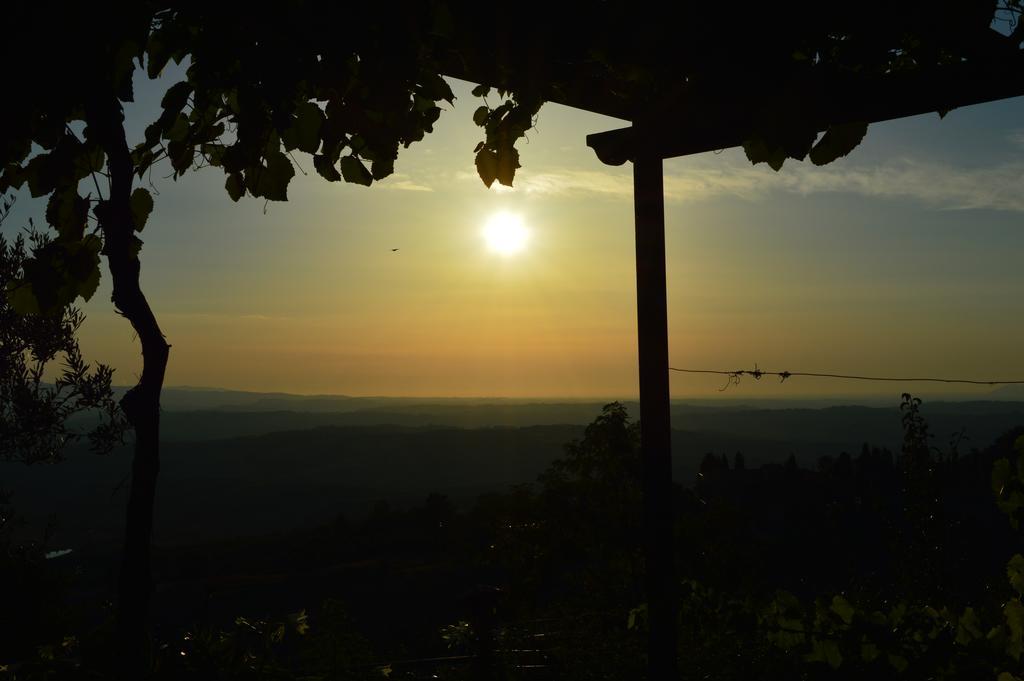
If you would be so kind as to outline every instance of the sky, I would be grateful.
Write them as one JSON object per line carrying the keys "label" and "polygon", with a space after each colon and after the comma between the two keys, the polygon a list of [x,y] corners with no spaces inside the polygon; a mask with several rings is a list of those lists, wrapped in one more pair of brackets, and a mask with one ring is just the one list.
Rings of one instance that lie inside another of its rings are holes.
{"label": "sky", "polygon": [[[472,152],[483,133],[470,119],[478,103],[467,83],[451,81],[458,100],[442,114],[434,133],[400,154],[394,176],[369,188],[323,181],[303,154],[286,203],[228,199],[221,170],[209,168],[172,181],[169,168],[153,174],[157,205],[143,233],[142,285],[172,348],[166,384],[308,394],[629,398],[638,395],[631,167],[604,167],[584,144],[586,134],[625,126],[624,122],[548,103],[524,145],[514,189],[486,188],[476,175]],[[779,173],[749,163],[739,148],[665,161],[670,363],[680,368],[791,371],[1000,379],[1022,378],[1024,266],[1024,97],[871,126],[865,142],[845,158],[823,168],[790,160]],[[811,379],[745,381],[721,394],[722,377],[672,374],[673,397],[795,397],[936,392],[920,384],[864,384]],[[128,322],[113,312],[106,269],[98,292],[86,305],[81,338],[86,358],[115,366],[115,383],[133,384],[142,368],[138,345]],[[514,255],[489,250],[483,227],[499,212],[516,215],[529,233],[524,248]],[[137,81],[137,102],[128,109],[130,142],[154,116],[163,90],[181,75],[171,69],[157,82]],[[3,230],[8,235],[33,217],[41,225],[45,205],[22,192]]]}

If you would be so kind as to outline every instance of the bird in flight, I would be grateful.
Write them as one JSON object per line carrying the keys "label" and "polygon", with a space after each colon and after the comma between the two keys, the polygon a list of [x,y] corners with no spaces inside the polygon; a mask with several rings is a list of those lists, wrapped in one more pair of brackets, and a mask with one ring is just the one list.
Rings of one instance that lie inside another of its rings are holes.
{"label": "bird in flight", "polygon": [[392,252],[396,252],[400,249],[398,248],[392,248],[391,250]]}

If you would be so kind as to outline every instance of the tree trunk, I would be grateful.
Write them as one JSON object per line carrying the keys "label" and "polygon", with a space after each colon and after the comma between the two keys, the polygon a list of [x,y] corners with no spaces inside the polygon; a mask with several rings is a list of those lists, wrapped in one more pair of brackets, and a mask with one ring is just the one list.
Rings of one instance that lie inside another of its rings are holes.
{"label": "tree trunk", "polygon": [[88,124],[105,151],[110,182],[110,193],[103,211],[99,215],[106,256],[113,284],[112,300],[116,308],[131,324],[139,338],[143,357],[143,369],[139,383],[124,396],[120,404],[135,433],[135,439],[122,561],[118,585],[116,616],[119,668],[128,675],[137,674],[146,660],[148,640],[148,618],[152,589],[151,566],[151,540],[156,483],[159,470],[159,402],[170,348],[140,287],[140,264],[135,247],[134,226],[130,204],[134,169],[124,131],[122,106],[115,96],[96,103],[89,113]]}

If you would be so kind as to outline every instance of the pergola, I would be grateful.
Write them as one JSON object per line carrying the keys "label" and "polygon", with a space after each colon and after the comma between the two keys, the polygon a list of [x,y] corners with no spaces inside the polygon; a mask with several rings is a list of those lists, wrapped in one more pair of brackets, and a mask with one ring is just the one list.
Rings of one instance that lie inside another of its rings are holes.
{"label": "pergola", "polygon": [[[729,9],[688,6],[682,10],[606,7],[511,33],[495,18],[461,21],[459,30],[488,36],[447,65],[448,75],[517,92],[526,91],[542,99],[630,121],[631,126],[587,136],[587,143],[603,163],[617,165],[633,162],[639,372],[644,502],[644,543],[649,631],[649,679],[676,677],[676,609],[674,601],[670,406],[664,224],[663,159],[745,145],[752,160],[769,160],[775,167],[788,157],[802,160],[819,132],[934,112],[1024,95],[1024,22],[1009,20],[1010,36],[990,28],[994,3],[969,3],[935,9],[925,3],[853,4],[840,17],[826,16],[819,5],[798,2],[786,9],[790,16],[778,16],[774,8],[751,9],[742,23]],[[801,53],[800,46],[818,41],[838,45],[838,53]],[[616,69],[616,63],[640,64],[640,74]],[[915,52],[923,42],[931,51]],[[769,151],[775,158],[757,158]],[[850,44],[852,57],[842,52]]]}
{"label": "pergola", "polygon": [[[742,115],[751,102],[722,100],[705,110],[694,112],[694,125],[683,128],[672,126],[658,116],[637,118],[632,126],[587,136],[587,142],[603,163],[617,165],[633,161],[639,367],[645,524],[645,545],[650,621],[650,678],[667,678],[675,671],[675,609],[672,599],[671,450],[669,378],[662,159],[739,146],[749,137],[753,123]],[[872,123],[1024,95],[1024,60],[1017,57],[1015,71],[1008,69],[1003,74],[979,73],[969,65],[959,65],[921,76],[893,75],[827,83],[809,81],[801,84],[798,90],[820,131],[836,123],[861,122]],[[664,605],[657,602],[655,594],[664,594]]]}

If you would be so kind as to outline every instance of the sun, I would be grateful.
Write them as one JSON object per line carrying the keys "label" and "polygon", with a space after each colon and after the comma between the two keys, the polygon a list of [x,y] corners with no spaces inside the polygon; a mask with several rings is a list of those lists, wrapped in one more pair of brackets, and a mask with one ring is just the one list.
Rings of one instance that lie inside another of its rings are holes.
{"label": "sun", "polygon": [[483,228],[483,235],[489,250],[504,256],[517,254],[525,249],[529,238],[529,232],[520,216],[505,212],[492,215]]}

